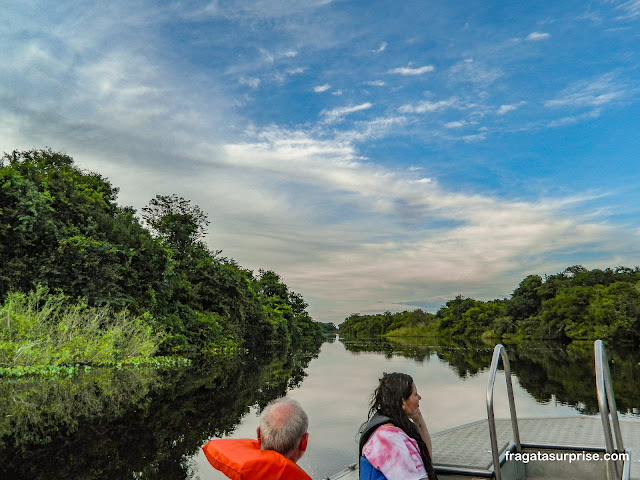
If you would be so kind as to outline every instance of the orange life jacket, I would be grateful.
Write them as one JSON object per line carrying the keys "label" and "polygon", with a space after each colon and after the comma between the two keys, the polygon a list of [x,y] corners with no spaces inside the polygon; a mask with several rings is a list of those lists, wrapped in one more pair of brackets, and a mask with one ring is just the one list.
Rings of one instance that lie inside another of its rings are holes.
{"label": "orange life jacket", "polygon": [[202,448],[208,460],[212,466],[234,480],[312,480],[298,465],[277,452],[269,450],[263,451],[258,441],[249,439],[216,439],[208,442]]}

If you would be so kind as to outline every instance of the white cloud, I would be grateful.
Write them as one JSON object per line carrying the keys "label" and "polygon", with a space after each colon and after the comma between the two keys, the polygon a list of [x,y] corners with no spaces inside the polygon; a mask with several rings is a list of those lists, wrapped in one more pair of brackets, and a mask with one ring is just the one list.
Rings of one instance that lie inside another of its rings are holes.
{"label": "white cloud", "polygon": [[625,12],[622,16],[618,17],[618,20],[634,20],[640,16],[640,0],[628,0],[617,6],[616,9],[622,10]]}
{"label": "white cloud", "polygon": [[503,115],[507,113],[516,109],[517,109],[517,106],[515,105],[501,105],[497,111],[496,113],[499,115]]}
{"label": "white cloud", "polygon": [[433,102],[429,101],[423,101],[414,105],[410,104],[406,104],[397,109],[402,113],[419,113],[436,112],[452,108],[460,108],[460,103],[455,97],[450,99]]}
{"label": "white cloud", "polygon": [[389,116],[377,118],[373,120],[362,122],[357,122],[352,130],[341,132],[336,134],[336,140],[340,142],[346,142],[350,144],[358,142],[362,142],[366,140],[377,139],[387,135],[390,130],[396,127],[400,127],[406,125],[408,121],[406,117],[402,116]]}
{"label": "white cloud", "polygon": [[455,64],[448,71],[448,76],[450,81],[454,84],[472,84],[484,89],[500,78],[503,74],[501,70],[495,67],[491,67],[482,62],[467,58],[462,61]]}
{"label": "white cloud", "polygon": [[141,56],[132,55],[121,51],[106,52],[96,59],[88,59],[69,73],[67,80],[73,87],[63,96],[57,99],[58,104],[67,112],[73,112],[74,121],[94,129],[106,128],[112,131],[130,131],[135,128],[143,135],[156,136],[168,124],[163,117],[172,115],[177,122],[181,121],[181,115],[187,113],[182,109],[186,106],[181,104],[181,97],[174,98],[173,94],[177,93],[176,88],[162,79],[162,69]]}
{"label": "white cloud", "polygon": [[313,87],[314,92],[319,93],[325,92],[326,91],[330,89],[332,87],[328,84],[325,84],[321,85]]}
{"label": "white cloud", "polygon": [[581,81],[561,92],[558,98],[544,102],[546,107],[597,107],[602,106],[616,100],[623,98],[626,93],[624,87],[618,84],[613,73],[608,73],[594,80]]}
{"label": "white cloud", "polygon": [[446,123],[445,122],[445,127],[448,128],[452,129],[464,127],[465,126],[467,122],[463,120],[459,121],[454,121]]}
{"label": "white cloud", "polygon": [[361,111],[367,110],[371,108],[374,104],[368,102],[358,105],[343,107],[339,107],[334,109],[321,111],[320,115],[324,117],[324,123],[335,123],[341,120],[344,116]]}
{"label": "white cloud", "polygon": [[580,93],[572,94],[566,97],[545,102],[545,106],[549,107],[568,106],[600,106],[608,103],[620,97],[621,93],[619,92],[612,92],[597,94],[593,94],[589,92],[584,92]]}
{"label": "white cloud", "polygon": [[582,121],[586,121],[594,119],[599,117],[600,113],[600,109],[595,109],[595,110],[578,115],[565,117],[549,122],[548,127],[552,128],[565,126],[574,124],[578,123]]}
{"label": "white cloud", "polygon": [[590,21],[594,23],[598,24],[602,23],[603,19],[599,12],[593,12],[589,10],[583,14],[576,17],[577,20]]}
{"label": "white cloud", "polygon": [[431,65],[424,66],[415,68],[411,67],[400,67],[393,69],[389,70],[388,73],[404,75],[405,76],[415,76],[434,71],[434,67]]}
{"label": "white cloud", "polygon": [[377,50],[373,50],[372,52],[377,54],[382,52],[386,49],[387,45],[387,43],[386,42],[382,42]]}
{"label": "white cloud", "polygon": [[482,141],[486,140],[487,136],[487,132],[483,132],[481,133],[463,136],[462,139],[464,142],[469,143],[475,142]]}
{"label": "white cloud", "polygon": [[550,38],[550,33],[532,32],[526,38],[526,40],[533,41],[539,41],[544,40]]}
{"label": "white cloud", "polygon": [[[272,221],[280,227],[278,238],[265,238],[267,250],[276,252],[285,280],[295,280],[314,309],[315,301],[332,304],[336,311],[363,311],[374,306],[376,299],[383,298],[390,302],[408,295],[407,284],[415,288],[417,298],[425,298],[419,291],[424,290],[450,298],[461,291],[470,296],[482,289],[478,285],[497,281],[509,272],[518,272],[514,282],[522,278],[521,271],[527,265],[541,268],[538,257],[555,251],[588,249],[591,244],[603,241],[614,233],[612,228],[592,223],[566,211],[581,199],[543,200],[532,202],[518,202],[469,193],[458,193],[442,188],[435,179],[419,177],[419,171],[391,170],[361,159],[356,149],[345,140],[318,140],[304,132],[272,129],[259,133],[256,142],[226,145],[220,159],[236,171],[265,181],[269,178],[279,185],[291,185],[295,194],[286,205],[272,205],[269,215],[286,215],[287,219]],[[310,205],[318,204],[305,199],[305,192],[324,191],[319,209],[341,211],[339,216],[321,225],[308,223],[308,218],[320,213],[309,211]],[[249,227],[239,241],[248,243],[240,249],[249,252],[251,245],[262,241],[261,228]],[[444,229],[430,224],[434,219],[453,223]],[[505,292],[511,291],[516,283],[505,285]],[[410,223],[410,228],[403,224],[403,219]]]}
{"label": "white cloud", "polygon": [[385,86],[385,82],[380,80],[376,80],[374,81],[369,81],[365,82],[365,85],[374,86],[380,87]]}
{"label": "white cloud", "polygon": [[343,93],[343,91],[341,90],[337,90],[332,92],[331,91],[332,95],[337,96],[341,96]]}
{"label": "white cloud", "polygon": [[463,200],[464,196],[446,196],[430,181],[431,186],[425,190],[425,180],[404,174],[394,172],[361,160],[357,151],[351,143],[343,140],[319,140],[302,131],[289,131],[273,128],[256,134],[258,141],[254,143],[230,144],[225,146],[223,160],[232,166],[255,169],[291,176],[290,180],[314,184],[333,190],[341,190],[360,194],[367,198],[376,199],[369,204],[369,210],[384,212],[389,208],[426,208],[436,214],[445,205],[449,204],[454,197],[467,206],[477,200]]}
{"label": "white cloud", "polygon": [[[274,19],[289,17],[293,15],[305,14],[310,10],[314,10],[329,4],[336,0],[310,0],[303,2],[296,0],[263,1],[261,0],[240,0],[227,4],[218,0],[214,0],[204,7],[200,7],[191,12],[181,14],[187,18],[196,19],[215,17],[219,17],[236,20],[247,20],[252,21],[255,19],[264,20],[265,18]],[[185,8],[180,1],[175,8]]]}
{"label": "white cloud", "polygon": [[[368,209],[378,212],[379,199],[388,199],[386,206],[392,205],[393,210],[417,209],[420,215],[459,219],[480,224],[523,224],[534,218],[541,220],[552,208],[557,209],[561,204],[549,203],[504,202],[501,209],[495,209],[497,200],[474,194],[448,192],[439,187],[435,180],[416,177],[408,172],[389,170],[368,161],[363,161],[353,145],[345,140],[320,140],[303,131],[287,131],[275,127],[257,133],[255,143],[225,144],[223,157],[216,159],[235,167],[246,168],[283,175],[293,181],[318,185],[333,191],[341,190],[356,193],[370,200]],[[521,211],[528,211],[523,217]]]}
{"label": "white cloud", "polygon": [[526,103],[525,101],[521,101],[515,104],[504,104],[500,106],[496,112],[496,114],[501,115],[503,115],[507,113],[515,110]]}
{"label": "white cloud", "polygon": [[263,48],[260,48],[259,51],[265,63],[272,64],[275,62],[275,55],[267,50]]}
{"label": "white cloud", "polygon": [[261,82],[262,81],[258,78],[254,77],[247,77],[241,76],[238,80],[238,84],[248,86],[252,88],[258,88]]}

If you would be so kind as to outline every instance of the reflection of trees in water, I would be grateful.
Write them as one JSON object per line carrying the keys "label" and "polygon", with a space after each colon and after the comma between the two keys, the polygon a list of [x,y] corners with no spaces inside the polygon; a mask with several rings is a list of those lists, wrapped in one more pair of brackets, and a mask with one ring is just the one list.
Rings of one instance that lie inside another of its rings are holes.
{"label": "reflection of trees in water", "polygon": [[390,358],[398,354],[410,358],[414,358],[409,351],[402,351],[398,345],[395,345],[385,339],[377,337],[363,339],[355,338],[344,338],[340,337],[340,340],[344,345],[347,351],[356,354],[371,352],[380,353],[384,354],[385,358]]}
{"label": "reflection of trees in water", "polygon": [[553,348],[540,347],[531,349],[509,346],[509,352],[513,371],[518,377],[521,386],[527,391],[539,402],[546,403],[555,399],[560,402],[573,406],[583,413],[597,413],[597,405],[595,388],[593,351],[577,351],[561,347]]}
{"label": "reflection of trees in water", "polygon": [[383,353],[387,359],[397,355],[415,360],[420,363],[427,361],[434,354],[444,361],[450,364],[461,378],[469,377],[488,367],[491,361],[492,352],[490,348],[460,342],[440,343],[433,339],[417,337],[397,337],[392,340],[378,337],[376,338],[340,338],[347,350],[353,353],[368,352],[374,352]]}
{"label": "reflection of trees in water", "polygon": [[[520,385],[539,402],[546,403],[554,400],[574,407],[582,413],[593,414],[598,412],[595,384],[593,346],[591,342],[573,342],[568,346],[558,343],[529,342],[517,345],[506,345],[512,371],[518,378]],[[381,352],[387,359],[397,355],[423,362],[433,354],[453,367],[460,378],[467,378],[488,369],[492,360],[493,347],[482,344],[448,342],[438,344],[435,339],[413,338],[395,338],[391,340],[377,338],[373,339],[341,339],[347,350],[354,352]],[[607,349],[618,409],[624,413],[640,414],[640,354],[631,350],[613,349],[610,345]]]}
{"label": "reflection of trees in water", "polygon": [[189,466],[184,459],[194,455],[209,438],[231,433],[252,405],[264,406],[273,399],[300,385],[305,375],[304,370],[318,351],[265,359],[254,357],[236,358],[223,364],[203,364],[193,368],[168,371],[123,371],[103,370],[70,379],[14,381],[1,383],[0,396],[0,478],[30,479],[71,478],[79,480],[113,478],[186,479]]}
{"label": "reflection of trees in water", "polygon": [[[538,402],[549,402],[555,400],[572,406],[582,413],[595,415],[598,411],[595,381],[593,342],[574,342],[567,346],[558,345],[552,346],[538,346],[534,348],[526,345],[508,347],[512,369],[517,376],[522,387],[532,395]],[[615,349],[608,347],[607,351],[618,410],[623,413],[637,413],[640,406],[640,367],[638,363],[638,353],[627,349]]]}

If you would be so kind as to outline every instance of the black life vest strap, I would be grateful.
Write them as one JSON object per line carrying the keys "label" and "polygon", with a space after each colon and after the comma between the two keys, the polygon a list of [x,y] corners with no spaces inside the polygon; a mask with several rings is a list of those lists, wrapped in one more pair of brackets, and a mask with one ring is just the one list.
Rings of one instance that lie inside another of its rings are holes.
{"label": "black life vest strap", "polygon": [[377,428],[385,424],[391,423],[393,424],[392,420],[388,417],[375,413],[364,426],[361,431],[361,434],[359,442],[359,456],[362,456],[362,451],[365,444],[369,438],[374,432]]}

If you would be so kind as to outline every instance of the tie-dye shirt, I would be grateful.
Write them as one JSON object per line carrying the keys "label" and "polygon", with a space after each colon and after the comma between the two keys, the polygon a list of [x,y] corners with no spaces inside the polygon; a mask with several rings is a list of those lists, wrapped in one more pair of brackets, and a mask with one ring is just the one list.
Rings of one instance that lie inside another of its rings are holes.
{"label": "tie-dye shirt", "polygon": [[402,429],[391,425],[384,425],[377,428],[365,444],[362,452],[372,466],[378,470],[389,480],[416,480],[427,478],[427,474],[421,456],[419,448],[416,441],[408,436]]}

